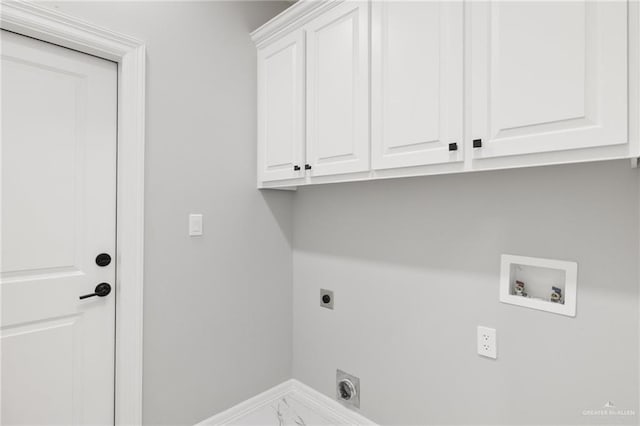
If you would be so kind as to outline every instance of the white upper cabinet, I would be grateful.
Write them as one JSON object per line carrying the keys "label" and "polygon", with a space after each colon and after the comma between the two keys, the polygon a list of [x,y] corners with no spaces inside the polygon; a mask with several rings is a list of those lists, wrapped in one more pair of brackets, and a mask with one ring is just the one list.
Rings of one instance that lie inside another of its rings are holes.
{"label": "white upper cabinet", "polygon": [[627,109],[628,101],[627,76],[627,3],[621,1],[505,2],[468,2],[467,7],[471,8],[471,63],[472,139],[480,139],[473,150],[474,159],[579,149],[628,143]]}
{"label": "white upper cabinet", "polygon": [[285,187],[346,181],[463,172],[601,160],[640,157],[640,4],[634,0],[475,1],[471,0],[300,0],[252,34],[258,48],[258,187]]}
{"label": "white upper cabinet", "polygon": [[374,169],[380,169],[463,161],[463,6],[461,2],[401,1],[374,1],[372,5],[372,155],[372,165]]}
{"label": "white upper cabinet", "polygon": [[369,62],[369,47],[368,2],[343,2],[331,8],[305,26],[307,54],[307,150],[306,157],[310,176],[317,176],[355,172],[369,170]]}
{"label": "white upper cabinet", "polygon": [[273,43],[259,50],[258,55],[258,182],[296,178],[304,175],[304,41],[302,32],[296,32]]}

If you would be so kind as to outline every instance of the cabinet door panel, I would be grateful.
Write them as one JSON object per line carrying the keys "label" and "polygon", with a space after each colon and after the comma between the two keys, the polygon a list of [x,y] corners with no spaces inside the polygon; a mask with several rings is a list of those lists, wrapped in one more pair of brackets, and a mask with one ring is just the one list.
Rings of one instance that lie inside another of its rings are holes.
{"label": "cabinet door panel", "polygon": [[258,159],[259,181],[268,181],[303,177],[303,172],[294,170],[295,165],[302,166],[304,161],[304,133],[303,129],[304,111],[304,55],[303,32],[297,32],[259,51],[258,60],[259,114],[258,137]]}
{"label": "cabinet door panel", "polygon": [[310,23],[306,29],[308,59],[307,64],[307,161],[312,167],[311,174],[317,176],[369,170],[368,109],[368,6],[366,2],[345,2],[336,6]]}
{"label": "cabinet door panel", "polygon": [[482,158],[576,149],[627,143],[627,4],[619,1],[607,2],[506,2],[470,3],[471,15],[472,137],[483,139],[482,147],[474,149],[474,158]]}
{"label": "cabinet door panel", "polygon": [[[461,2],[381,2],[372,3],[372,160],[374,169],[378,169],[463,161],[462,127],[463,83],[463,8]],[[458,151],[449,151],[449,143],[457,143]]]}

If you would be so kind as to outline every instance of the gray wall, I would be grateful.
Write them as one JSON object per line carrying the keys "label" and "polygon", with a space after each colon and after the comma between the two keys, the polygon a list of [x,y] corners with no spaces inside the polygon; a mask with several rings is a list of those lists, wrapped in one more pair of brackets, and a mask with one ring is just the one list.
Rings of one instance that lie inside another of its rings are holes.
{"label": "gray wall", "polygon": [[[286,2],[177,2],[45,3],[71,15],[146,40],[148,51],[147,107],[145,280],[144,309],[144,424],[192,424],[291,377],[291,195],[284,192],[260,192],[255,189],[256,109],[255,48],[248,33],[284,9]],[[205,236],[198,238],[187,237],[188,212],[204,213]]]}
{"label": "gray wall", "polygon": [[[293,351],[293,376],[331,396],[336,367],[362,378],[362,413],[381,423],[396,424],[540,424],[632,423],[632,419],[583,417],[582,410],[601,408],[607,400],[638,412],[638,178],[626,161],[303,188],[294,195],[280,191],[255,191],[255,52],[248,33],[287,6],[286,2],[237,2],[47,3],[73,15],[146,40],[148,48],[148,110],[147,114],[144,408],[144,424],[192,424],[291,377]],[[501,252],[579,261],[578,313],[575,319],[498,303],[498,263]],[[475,355],[475,331],[478,324],[497,328],[499,360],[493,361]],[[193,239],[186,236],[188,212],[205,213],[205,237]],[[318,308],[319,287],[336,290],[335,312]]]}
{"label": "gray wall", "polygon": [[[628,161],[611,162],[324,186],[301,189],[294,197],[294,377],[333,397],[336,367],[361,377],[362,413],[383,424],[637,424],[637,418],[583,417],[583,410],[599,409],[610,399],[621,409],[638,410],[638,171],[630,169]],[[577,317],[572,318],[499,303],[499,260],[502,253],[575,260],[579,265]],[[498,360],[485,359],[476,354],[476,325],[497,328]],[[319,308],[320,287],[335,290],[335,311]]]}

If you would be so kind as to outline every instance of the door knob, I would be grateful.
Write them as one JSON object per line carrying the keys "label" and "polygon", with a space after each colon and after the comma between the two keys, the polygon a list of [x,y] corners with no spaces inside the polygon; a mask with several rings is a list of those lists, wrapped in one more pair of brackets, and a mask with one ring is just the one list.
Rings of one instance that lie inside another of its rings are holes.
{"label": "door knob", "polygon": [[300,166],[298,165],[294,165],[293,169],[295,170],[293,171],[298,171],[300,170]]}
{"label": "door knob", "polygon": [[110,284],[106,283],[99,283],[95,288],[94,293],[83,295],[79,297],[80,300],[96,296],[100,297],[104,297],[111,293],[111,288]]}
{"label": "door knob", "polygon": [[308,164],[305,164],[305,170],[311,170],[312,168],[312,166]]}

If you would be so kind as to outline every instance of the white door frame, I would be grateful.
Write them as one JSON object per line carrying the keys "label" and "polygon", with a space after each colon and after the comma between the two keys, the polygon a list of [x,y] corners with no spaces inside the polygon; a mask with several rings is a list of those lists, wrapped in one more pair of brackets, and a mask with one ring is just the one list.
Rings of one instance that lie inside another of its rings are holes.
{"label": "white door frame", "polygon": [[116,298],[115,409],[115,425],[138,425],[142,423],[143,279],[144,203],[145,90],[145,46],[143,42],[108,30],[44,7],[23,1],[2,1],[0,5],[0,28],[113,61],[118,63],[117,215],[116,274],[117,289]]}

